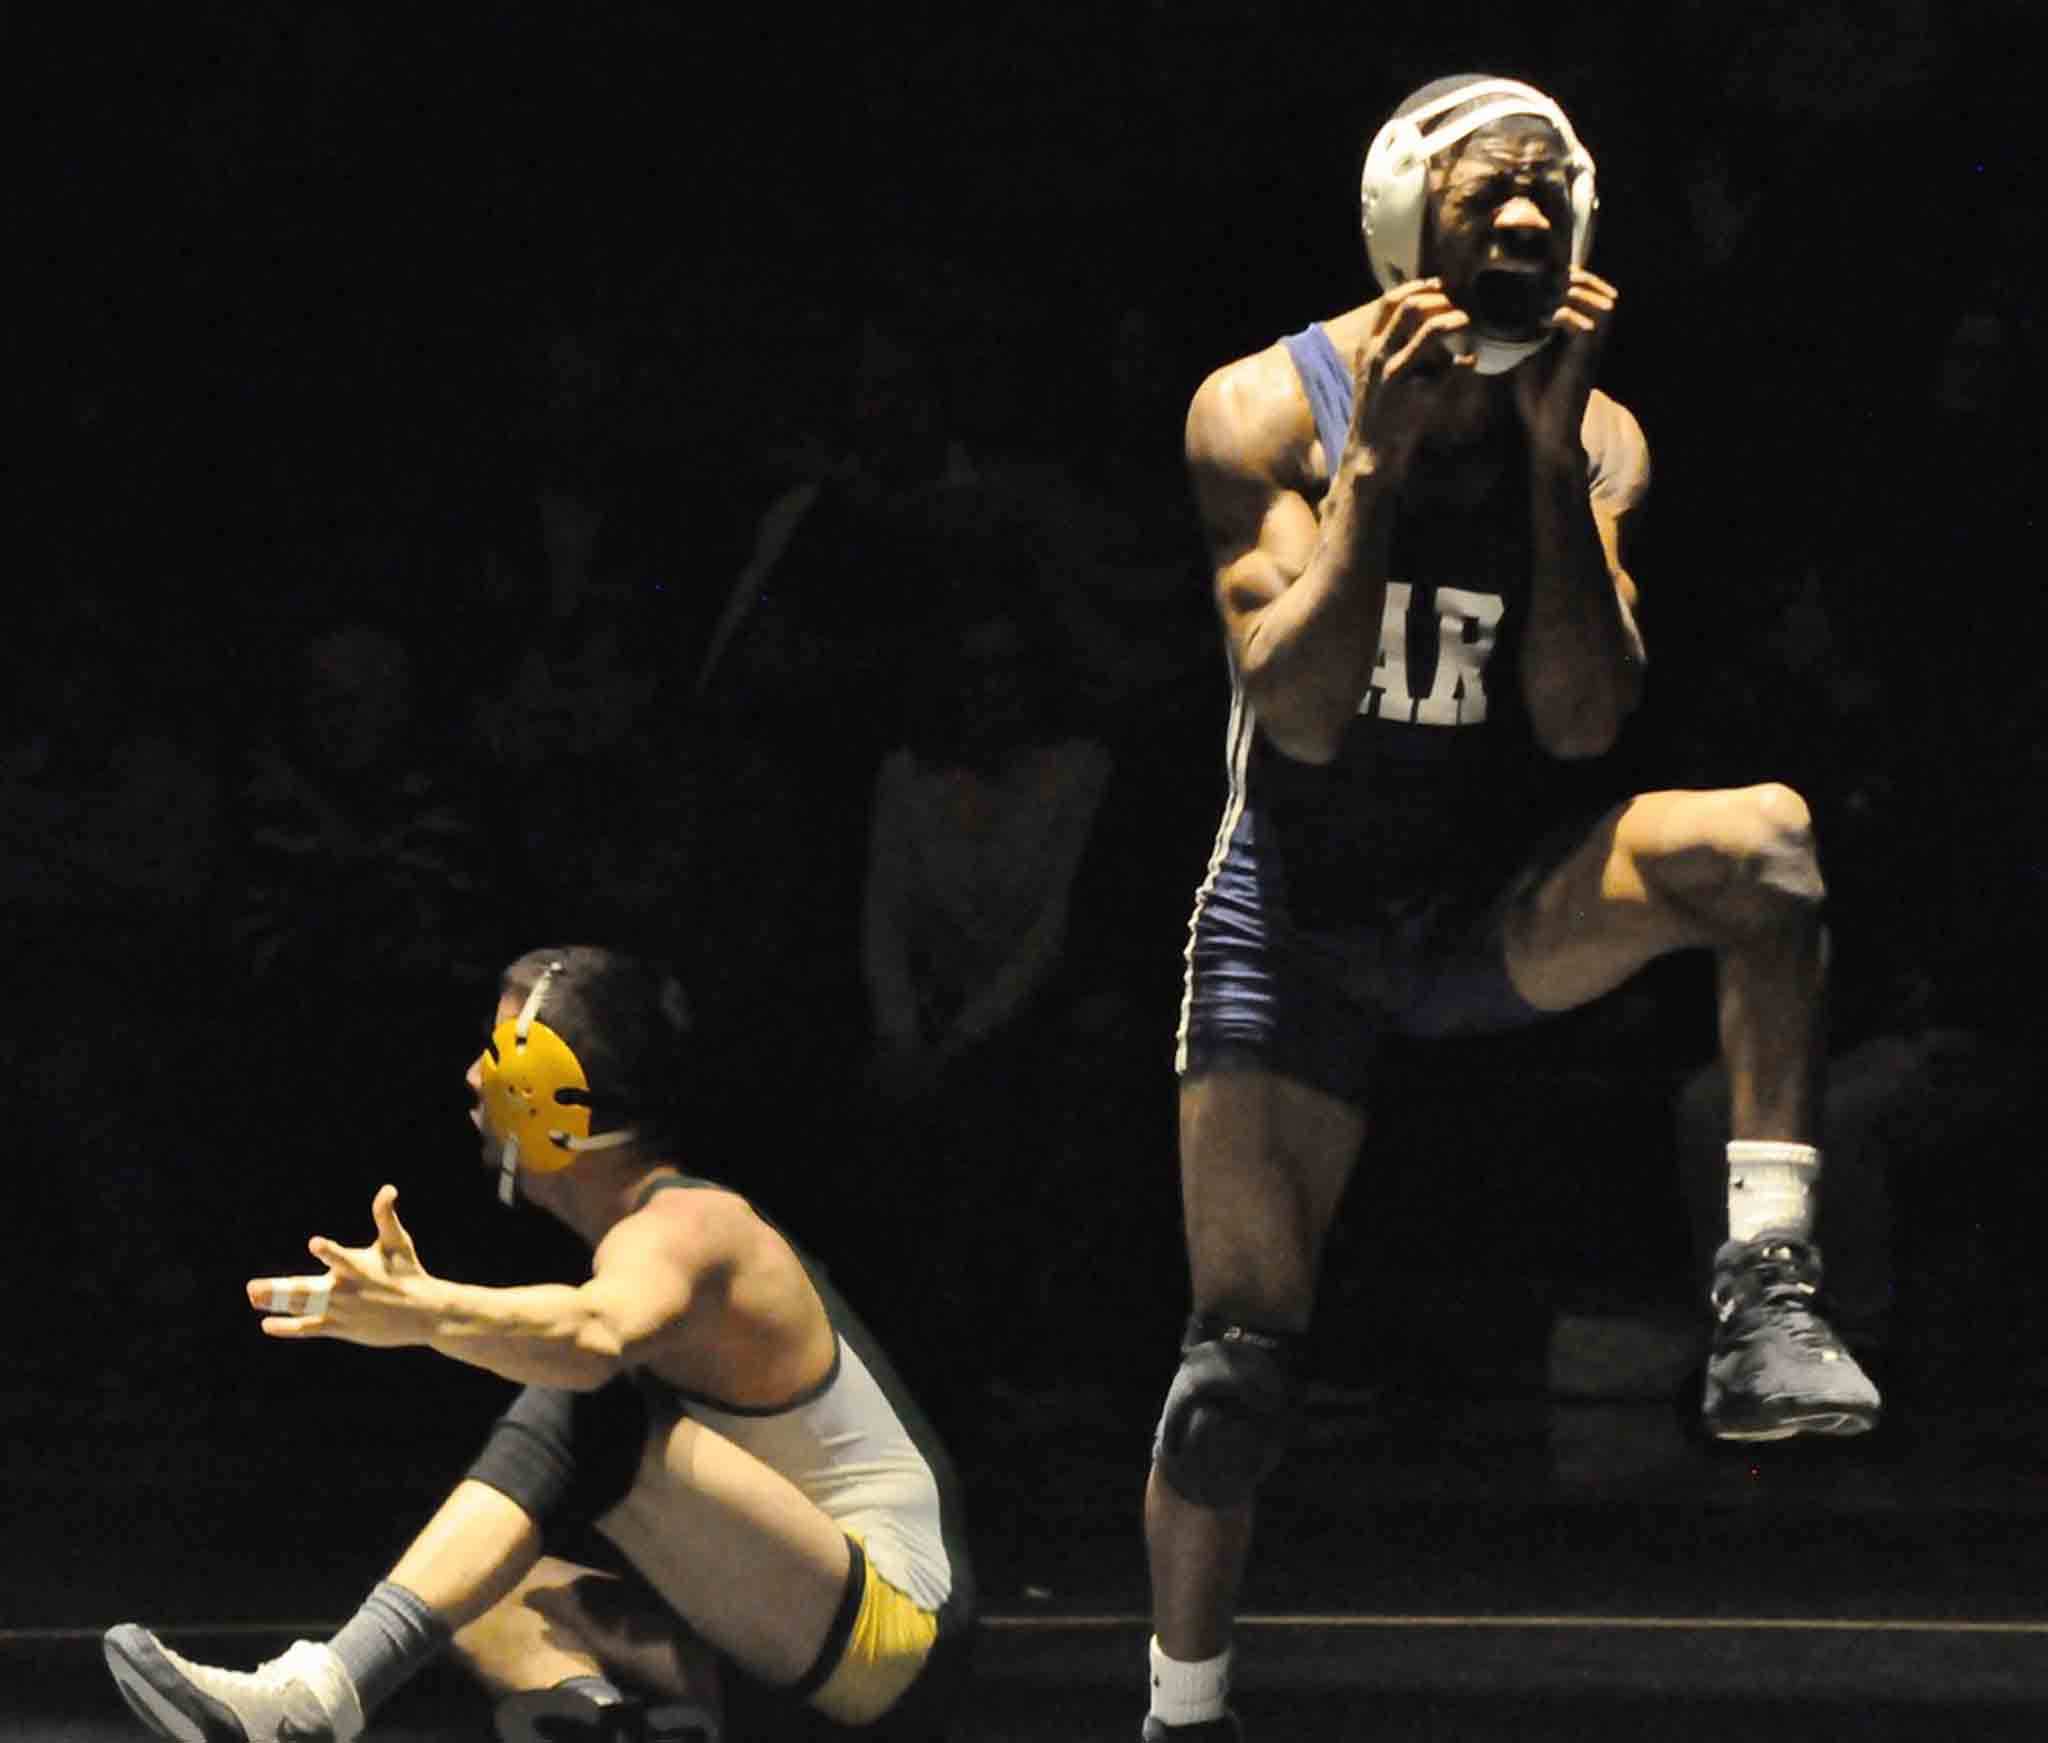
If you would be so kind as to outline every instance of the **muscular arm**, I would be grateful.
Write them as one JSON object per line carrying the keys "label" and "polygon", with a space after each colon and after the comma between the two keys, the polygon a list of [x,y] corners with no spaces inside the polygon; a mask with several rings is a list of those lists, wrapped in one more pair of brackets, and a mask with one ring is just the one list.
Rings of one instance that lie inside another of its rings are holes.
{"label": "muscular arm", "polygon": [[[1622,561],[1623,526],[1641,498],[1645,466],[1628,463],[1611,483],[1589,489],[1584,447],[1570,460],[1532,459],[1531,491],[1534,568],[1523,658],[1524,695],[1538,740],[1555,756],[1573,758],[1602,754],[1614,744],[1622,722],[1640,699],[1646,655],[1634,615],[1636,589]],[[1627,461],[1641,459],[1642,437],[1632,418],[1612,402],[1587,407],[1588,429],[1602,416],[1623,420],[1618,441],[1634,444]]]}
{"label": "muscular arm", "polygon": [[1371,682],[1382,616],[1393,490],[1385,476],[1354,446],[1337,465],[1320,516],[1295,485],[1288,455],[1307,450],[1309,412],[1285,352],[1276,348],[1211,375],[1194,398],[1187,423],[1187,452],[1194,492],[1211,549],[1217,601],[1233,659],[1260,726],[1277,749],[1301,761],[1327,763]]}
{"label": "muscular arm", "polygon": [[641,1360],[649,1345],[687,1316],[703,1279],[723,1261],[714,1241],[689,1239],[681,1218],[643,1210],[615,1225],[597,1249],[591,1280],[579,1286],[555,1284],[494,1288],[424,1278],[420,1285],[427,1346],[446,1356],[522,1383],[582,1391],[595,1390]]}

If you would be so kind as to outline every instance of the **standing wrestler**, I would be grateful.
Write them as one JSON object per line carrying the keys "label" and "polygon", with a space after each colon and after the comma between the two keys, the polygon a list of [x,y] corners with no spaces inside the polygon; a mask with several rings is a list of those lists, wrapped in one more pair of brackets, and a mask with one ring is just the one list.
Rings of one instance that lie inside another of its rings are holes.
{"label": "standing wrestler", "polygon": [[1567,766],[1608,752],[1640,694],[1645,660],[1623,545],[1647,485],[1647,447],[1634,417],[1592,383],[1618,293],[1585,266],[1595,204],[1593,162],[1558,106],[1525,84],[1467,74],[1430,84],[1404,101],[1370,144],[1361,176],[1365,246],[1384,295],[1215,372],[1197,391],[1187,421],[1188,455],[1233,672],[1228,804],[1193,915],[1178,1057],[1183,1194],[1194,1309],[1159,1425],[1144,1510],[1155,1608],[1147,1739],[1232,1739],[1228,1640],[1260,1483],[1280,1458],[1303,1383],[1301,1356],[1325,1237],[1366,1132],[1374,1038],[1384,1030],[1431,1037],[1504,1029],[1588,1003],[1664,953],[1693,947],[1716,953],[1720,1044],[1734,1086],[1727,1239],[1716,1259],[1705,1416],[1714,1435],[1743,1440],[1862,1432],[1877,1418],[1877,1393],[1816,1312],[1814,1085],[1824,954],[1821,883],[1805,803],[1786,786],[1644,794],[1589,818]]}
{"label": "standing wrestler", "polygon": [[132,1623],[107,1633],[108,1665],[133,1711],[159,1735],[183,1743],[350,1743],[382,1701],[446,1645],[497,1696],[496,1727],[504,1743],[715,1743],[728,1706],[735,1736],[939,1738],[958,1679],[974,1599],[951,1466],[883,1357],[815,1269],[742,1196],[680,1168],[679,994],[646,965],[599,949],[531,952],[507,969],[487,1045],[467,1076],[503,1202],[527,1196],[594,1248],[589,1281],[496,1290],[453,1283],[426,1272],[387,1185],[372,1204],[376,1239],[358,1250],[312,1240],[323,1276],[252,1280],[247,1292],[271,1336],[430,1348],[523,1385],[471,1468],[361,1608],[328,1643],[303,1641],[251,1673],[191,1663]]}

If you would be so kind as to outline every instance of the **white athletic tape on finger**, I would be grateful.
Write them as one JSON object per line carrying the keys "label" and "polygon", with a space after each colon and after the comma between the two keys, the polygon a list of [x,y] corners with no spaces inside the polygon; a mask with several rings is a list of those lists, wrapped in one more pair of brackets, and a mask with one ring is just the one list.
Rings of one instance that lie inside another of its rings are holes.
{"label": "white athletic tape on finger", "polygon": [[315,1318],[325,1313],[332,1292],[332,1278],[330,1274],[315,1280],[302,1291],[292,1280],[273,1281],[269,1286],[266,1307],[270,1312]]}

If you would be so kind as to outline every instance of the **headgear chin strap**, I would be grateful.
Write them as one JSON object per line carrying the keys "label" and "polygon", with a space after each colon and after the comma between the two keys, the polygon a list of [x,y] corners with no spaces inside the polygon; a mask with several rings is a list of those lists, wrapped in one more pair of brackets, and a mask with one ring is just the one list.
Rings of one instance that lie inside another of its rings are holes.
{"label": "headgear chin strap", "polygon": [[562,965],[555,961],[540,975],[515,1019],[496,1025],[479,1068],[483,1119],[488,1133],[501,1143],[498,1199],[508,1208],[517,1201],[517,1173],[522,1164],[537,1175],[558,1172],[571,1165],[579,1153],[618,1147],[636,1139],[637,1127],[592,1135],[588,1078],[573,1051],[557,1032],[536,1018],[549,981]]}
{"label": "headgear chin strap", "polygon": [[[1550,125],[1564,141],[1573,220],[1570,264],[1582,268],[1589,254],[1597,200],[1593,161],[1560,108],[1536,88],[1513,80],[1478,77],[1390,119],[1371,142],[1361,176],[1361,219],[1370,266],[1384,291],[1419,276],[1429,193],[1429,165],[1436,156],[1492,123],[1513,116],[1532,116]],[[1475,366],[1480,374],[1505,373],[1540,350],[1554,334],[1522,340],[1476,331]],[[1466,110],[1432,127],[1440,116]]]}

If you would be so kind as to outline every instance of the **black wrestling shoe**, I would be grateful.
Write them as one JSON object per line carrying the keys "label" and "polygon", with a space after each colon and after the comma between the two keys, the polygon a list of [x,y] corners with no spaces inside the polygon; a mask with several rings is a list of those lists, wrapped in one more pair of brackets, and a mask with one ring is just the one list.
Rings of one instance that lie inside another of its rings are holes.
{"label": "black wrestling shoe", "polygon": [[577,1689],[561,1687],[512,1694],[499,1702],[493,1714],[498,1743],[722,1743],[719,1723],[705,1708],[687,1701],[644,1701],[630,1697],[615,1703],[600,1703]]}
{"label": "black wrestling shoe", "polygon": [[1140,1743],[1243,1743],[1242,1729],[1234,1713],[1227,1712],[1222,1718],[1188,1725],[1169,1725],[1149,1715],[1144,1720]]}
{"label": "black wrestling shoe", "polygon": [[1847,1436],[1865,1433],[1878,1421],[1882,1402],[1875,1386],[1813,1307],[1821,1279],[1820,1254],[1810,1242],[1768,1231],[1750,1242],[1727,1242],[1716,1255],[1711,1296],[1717,1319],[1707,1364],[1703,1413],[1709,1432],[1722,1441],[1769,1441],[1801,1435]]}

